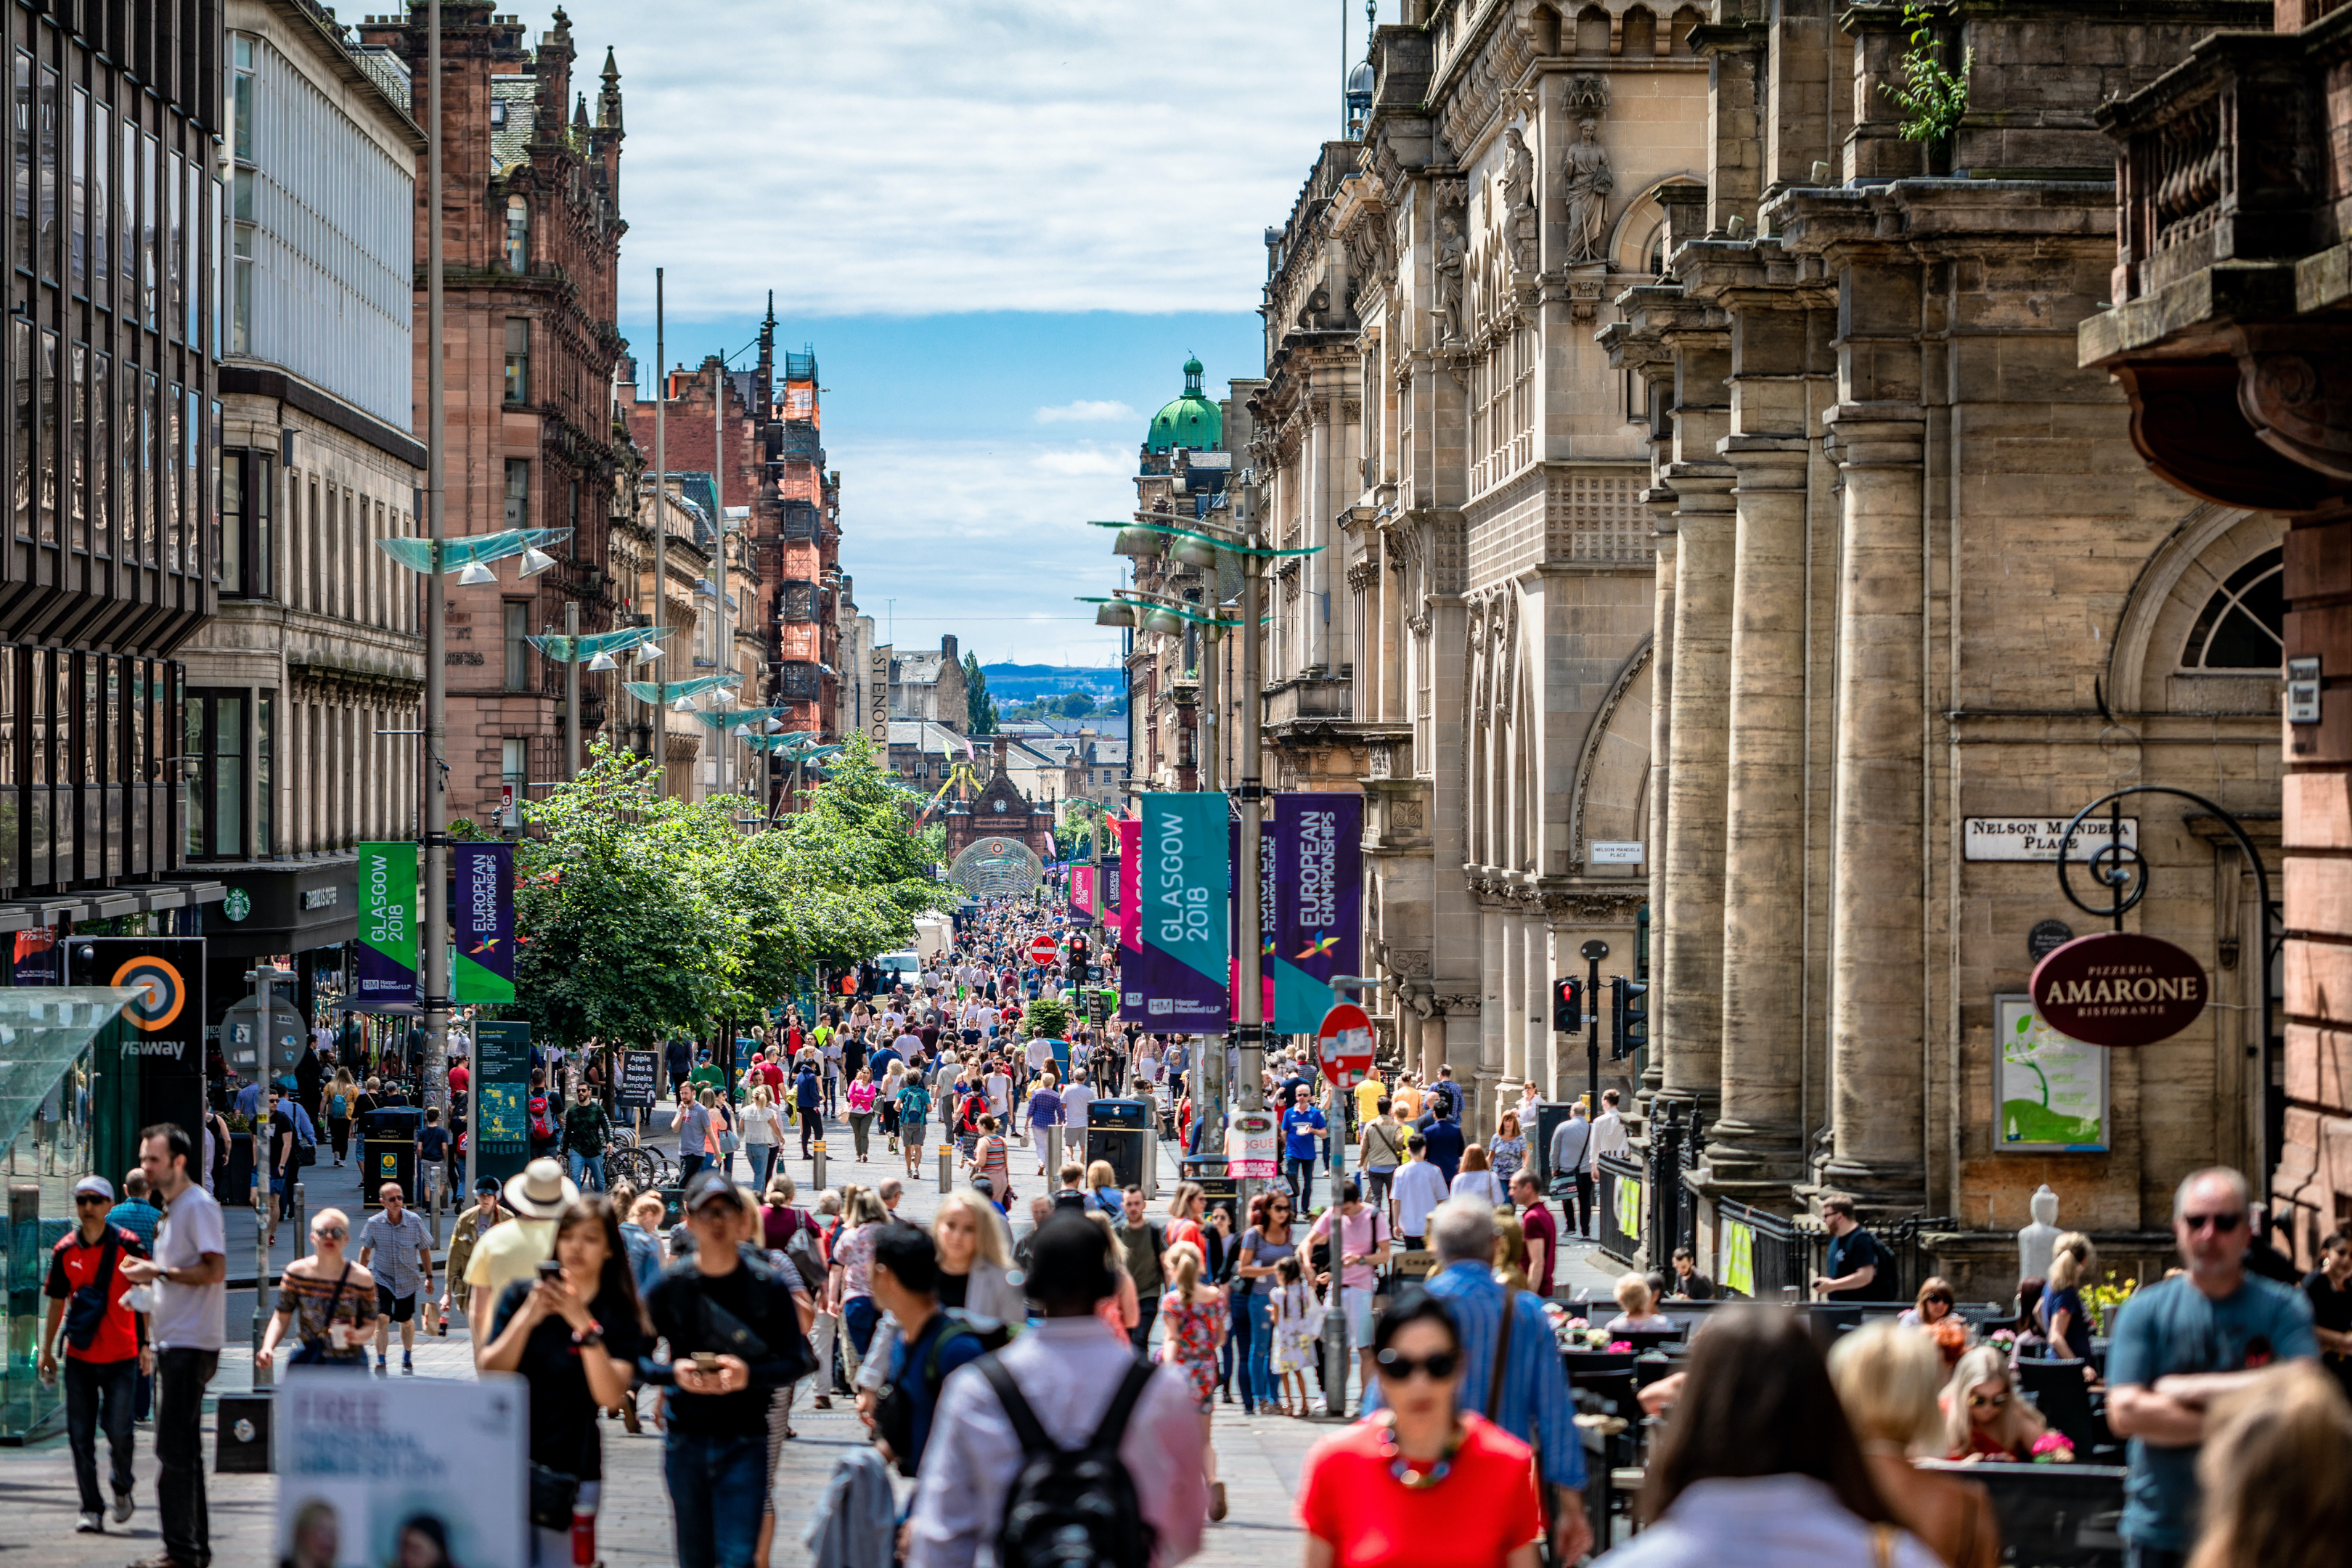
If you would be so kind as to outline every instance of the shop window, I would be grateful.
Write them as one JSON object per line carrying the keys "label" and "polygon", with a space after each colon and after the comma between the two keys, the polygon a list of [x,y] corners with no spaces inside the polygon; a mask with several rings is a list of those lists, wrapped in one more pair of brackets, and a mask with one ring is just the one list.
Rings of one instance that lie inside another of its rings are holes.
{"label": "shop window", "polygon": [[510,405],[521,405],[530,402],[530,321],[524,318],[508,318],[505,322],[504,401]]}
{"label": "shop window", "polygon": [[528,203],[520,195],[509,196],[507,205],[504,251],[505,265],[509,271],[520,274],[528,271],[529,232],[530,217]]}
{"label": "shop window", "polygon": [[509,458],[504,463],[504,528],[521,529],[530,527],[530,463],[526,459]]}
{"label": "shop window", "polygon": [[502,607],[503,686],[509,690],[525,690],[529,684],[527,632],[530,604],[526,601],[507,601]]}

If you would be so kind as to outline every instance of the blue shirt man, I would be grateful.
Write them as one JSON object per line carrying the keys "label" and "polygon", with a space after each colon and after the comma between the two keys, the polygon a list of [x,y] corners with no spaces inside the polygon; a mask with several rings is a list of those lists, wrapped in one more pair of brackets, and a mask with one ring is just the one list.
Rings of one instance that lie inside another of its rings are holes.
{"label": "blue shirt man", "polygon": [[161,1216],[160,1210],[142,1196],[127,1195],[110,1209],[106,1224],[130,1232],[138,1237],[151,1256],[153,1250],[156,1225]]}
{"label": "blue shirt man", "polygon": [[263,1085],[257,1079],[243,1086],[233,1099],[233,1109],[237,1114],[251,1117],[257,1113],[263,1090]]}
{"label": "blue shirt man", "polygon": [[801,1110],[808,1111],[819,1109],[822,1104],[822,1087],[816,1072],[811,1068],[803,1067],[795,1083],[795,1103]]}
{"label": "blue shirt man", "polygon": [[1465,1147],[1465,1140],[1457,1123],[1446,1117],[1424,1118],[1419,1125],[1426,1145],[1426,1156],[1443,1173],[1449,1186],[1456,1175]]}
{"label": "blue shirt man", "polygon": [[2176,1193],[2173,1229],[2188,1271],[2139,1290],[2119,1309],[2114,1327],[2107,1366],[2110,1426],[2129,1440],[2121,1536],[2146,1561],[2178,1560],[2192,1547],[2200,1496],[2196,1470],[2210,1401],[2253,1381],[2263,1368],[2283,1361],[2315,1357],[2317,1347],[2308,1300],[2289,1287],[2246,1273],[2250,1191],[2237,1172],[2216,1167],[2189,1176]]}
{"label": "blue shirt man", "polygon": [[1307,1091],[1302,1086],[1294,1092],[1293,1101],[1282,1113],[1280,1127],[1284,1137],[1285,1175],[1297,1212],[1303,1215],[1311,1209],[1318,1141],[1325,1133],[1327,1123],[1323,1112],[1307,1102]]}

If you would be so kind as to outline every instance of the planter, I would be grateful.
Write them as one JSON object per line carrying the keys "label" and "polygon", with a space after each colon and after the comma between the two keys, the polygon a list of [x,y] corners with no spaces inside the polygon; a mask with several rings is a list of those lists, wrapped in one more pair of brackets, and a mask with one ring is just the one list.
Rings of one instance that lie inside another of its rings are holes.
{"label": "planter", "polygon": [[249,1206],[254,1170],[254,1139],[251,1133],[232,1133],[230,1137],[227,1170],[218,1196],[225,1205]]}

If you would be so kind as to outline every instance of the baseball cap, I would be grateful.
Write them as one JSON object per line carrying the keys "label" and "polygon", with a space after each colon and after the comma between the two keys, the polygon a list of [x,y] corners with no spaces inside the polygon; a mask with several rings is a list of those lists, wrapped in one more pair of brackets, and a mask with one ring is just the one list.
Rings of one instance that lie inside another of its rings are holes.
{"label": "baseball cap", "polygon": [[496,1177],[485,1175],[476,1180],[473,1189],[477,1194],[494,1194],[499,1192],[501,1184]]}
{"label": "baseball cap", "polygon": [[693,1214],[715,1196],[724,1196],[731,1205],[740,1207],[740,1199],[734,1184],[726,1174],[716,1170],[707,1170],[698,1173],[684,1192],[681,1207],[685,1213]]}
{"label": "baseball cap", "polygon": [[82,1177],[76,1183],[73,1192],[77,1197],[83,1195],[95,1195],[105,1198],[110,1203],[115,1200],[115,1192],[110,1183],[103,1176],[92,1173]]}

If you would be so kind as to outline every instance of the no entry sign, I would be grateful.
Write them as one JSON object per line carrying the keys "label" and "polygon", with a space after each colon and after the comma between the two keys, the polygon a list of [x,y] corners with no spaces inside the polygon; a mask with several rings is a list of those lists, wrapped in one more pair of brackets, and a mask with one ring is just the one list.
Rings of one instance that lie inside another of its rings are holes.
{"label": "no entry sign", "polygon": [[1032,939],[1028,948],[1028,954],[1033,963],[1042,965],[1052,963],[1057,953],[1057,945],[1054,938],[1048,935],[1041,934]]}
{"label": "no entry sign", "polygon": [[2207,973],[2193,956],[2170,942],[2137,933],[2110,931],[2081,937],[2053,949],[2037,965],[2030,985],[2035,1011],[2050,1027],[2073,1039],[2106,1047],[2137,1047],[2166,1039],[2184,1030],[2200,1016],[2210,997]]}
{"label": "no entry sign", "polygon": [[1373,1059],[1373,1037],[1370,1018],[1360,1005],[1342,1002],[1326,1011],[1318,1036],[1318,1057],[1323,1074],[1334,1083],[1348,1087],[1364,1082]]}

